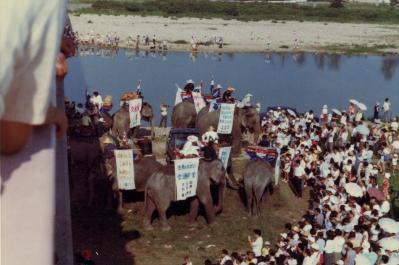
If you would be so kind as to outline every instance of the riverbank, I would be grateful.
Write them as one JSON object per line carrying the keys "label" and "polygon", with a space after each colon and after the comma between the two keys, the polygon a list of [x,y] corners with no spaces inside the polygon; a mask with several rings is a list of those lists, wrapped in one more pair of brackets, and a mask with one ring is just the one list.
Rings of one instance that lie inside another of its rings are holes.
{"label": "riverbank", "polygon": [[325,52],[371,54],[390,52],[399,53],[399,25],[393,25],[314,22],[282,21],[271,21],[245,22],[234,20],[187,18],[170,18],[150,16],[146,17],[136,16],[121,16],[86,14],[77,15],[71,14],[71,19],[74,30],[79,32],[81,36],[91,32],[102,35],[111,32],[116,32],[121,41],[120,46],[128,47],[127,39],[130,37],[135,40],[137,35],[143,36],[147,34],[150,38],[155,34],[157,41],[167,40],[169,51],[190,51],[190,40],[193,35],[200,43],[215,37],[222,37],[225,45],[222,49],[215,45],[208,46],[200,45],[198,51],[221,52],[247,52],[282,51],[293,52],[297,51],[316,52]]}

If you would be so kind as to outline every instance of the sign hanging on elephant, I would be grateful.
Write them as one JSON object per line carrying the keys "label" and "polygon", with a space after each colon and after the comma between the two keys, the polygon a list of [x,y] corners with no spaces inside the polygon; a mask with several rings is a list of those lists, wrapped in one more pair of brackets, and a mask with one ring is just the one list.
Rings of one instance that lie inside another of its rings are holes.
{"label": "sign hanging on elephant", "polygon": [[189,197],[195,196],[196,194],[198,178],[198,174],[199,158],[188,158],[186,159],[178,159],[174,161],[175,169],[176,194],[176,200],[184,200]]}
{"label": "sign hanging on elephant", "polygon": [[221,105],[217,133],[224,134],[230,134],[232,130],[234,117],[235,104],[222,103]]}
{"label": "sign hanging on elephant", "polygon": [[228,147],[223,147],[219,148],[219,156],[218,154],[219,159],[222,161],[225,171],[227,168],[227,166],[231,150],[231,146],[226,146]]}
{"label": "sign hanging on elephant", "polygon": [[207,105],[206,104],[203,98],[201,93],[199,92],[192,92],[193,99],[195,107],[197,113],[203,108]]}
{"label": "sign hanging on elephant", "polygon": [[135,185],[134,169],[133,156],[133,151],[132,149],[129,149],[125,150],[114,150],[114,151],[116,162],[117,178],[118,188],[124,190],[132,190],[136,188]]}
{"label": "sign hanging on elephant", "polygon": [[141,118],[142,99],[140,98],[137,99],[129,100],[129,110],[130,124],[130,128],[140,126]]}

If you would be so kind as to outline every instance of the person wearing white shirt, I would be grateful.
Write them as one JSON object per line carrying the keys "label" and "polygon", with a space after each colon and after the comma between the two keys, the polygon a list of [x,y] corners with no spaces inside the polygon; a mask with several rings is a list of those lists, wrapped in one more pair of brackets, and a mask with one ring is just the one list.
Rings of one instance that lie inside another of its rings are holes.
{"label": "person wearing white shirt", "polygon": [[335,233],[336,235],[334,239],[334,260],[336,261],[341,259],[342,257],[342,251],[344,247],[345,243],[345,239],[342,235],[342,231],[337,229]]}
{"label": "person wearing white shirt", "polygon": [[392,130],[396,132],[398,129],[399,128],[399,124],[396,120],[396,118],[393,118],[393,120],[390,125]]}
{"label": "person wearing white shirt", "polygon": [[384,101],[383,106],[384,116],[384,120],[385,122],[389,122],[390,121],[389,112],[391,104],[388,97]]}
{"label": "person wearing white shirt", "polygon": [[228,251],[225,249],[223,249],[222,252],[222,256],[220,261],[220,265],[223,265],[227,262],[225,261],[232,260],[230,256],[228,255]]}
{"label": "person wearing white shirt", "polygon": [[208,131],[202,135],[202,142],[206,143],[211,142],[217,144],[218,142],[219,137],[213,126],[210,126],[208,129]]}
{"label": "person wearing white shirt", "polygon": [[4,51],[1,56],[0,73],[0,152],[4,154],[11,154],[19,151],[25,146],[33,132],[34,127],[39,125],[56,124],[58,133],[64,134],[67,127],[67,120],[64,114],[56,109],[52,100],[55,96],[55,74],[57,54],[60,50],[60,43],[63,23],[65,19],[65,1],[51,1],[51,5],[46,1],[27,1],[1,0],[0,5],[0,36],[2,36],[0,43],[0,50]]}
{"label": "person wearing white shirt", "polygon": [[332,231],[327,231],[327,238],[326,244],[324,250],[325,255],[324,256],[324,260],[326,265],[333,265],[335,247],[334,236]]}
{"label": "person wearing white shirt", "polygon": [[102,97],[96,90],[95,92],[94,90],[93,95],[90,99],[90,102],[97,107],[98,111],[99,110],[102,108],[103,102]]}
{"label": "person wearing white shirt", "polygon": [[254,229],[253,232],[253,237],[249,236],[248,237],[248,241],[255,255],[255,257],[259,257],[262,255],[263,239],[261,236],[261,231],[258,229]]}

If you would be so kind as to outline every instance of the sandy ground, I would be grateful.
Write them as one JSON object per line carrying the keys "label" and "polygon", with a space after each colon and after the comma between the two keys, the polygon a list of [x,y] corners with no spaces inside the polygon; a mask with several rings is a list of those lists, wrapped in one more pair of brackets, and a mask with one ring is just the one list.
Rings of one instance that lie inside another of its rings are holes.
{"label": "sandy ground", "polygon": [[255,52],[266,51],[268,42],[270,51],[292,51],[297,42],[298,50],[307,51],[322,51],[326,46],[337,45],[351,45],[355,44],[372,46],[379,45],[393,45],[397,47],[388,51],[399,52],[399,25],[356,24],[346,23],[300,22],[279,22],[275,23],[271,21],[251,22],[242,22],[234,20],[186,18],[173,19],[169,18],[156,17],[92,15],[86,14],[78,16],[71,15],[71,19],[74,29],[83,34],[92,32],[104,35],[108,32],[116,32],[120,38],[122,46],[126,46],[126,40],[130,36],[135,40],[137,35],[149,34],[150,38],[155,34],[158,41],[167,40],[169,44],[169,50],[190,51],[190,44],[177,45],[172,43],[179,40],[190,42],[192,35],[199,41],[205,41],[214,36],[222,36],[226,45],[222,50],[215,46],[206,47],[200,46],[199,51],[211,50],[225,52]]}

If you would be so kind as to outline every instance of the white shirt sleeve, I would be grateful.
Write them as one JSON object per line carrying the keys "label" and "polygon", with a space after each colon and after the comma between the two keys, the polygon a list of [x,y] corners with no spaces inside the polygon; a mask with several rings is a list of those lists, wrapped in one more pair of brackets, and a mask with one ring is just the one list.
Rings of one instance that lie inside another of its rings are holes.
{"label": "white shirt sleeve", "polygon": [[65,13],[65,0],[55,0],[51,1],[39,0],[34,1],[24,0],[1,0],[0,5],[0,49],[2,53],[0,68],[0,117],[5,120],[20,122],[35,125],[43,123],[45,120],[50,98],[54,93],[54,87],[56,55],[60,47],[61,35]]}

